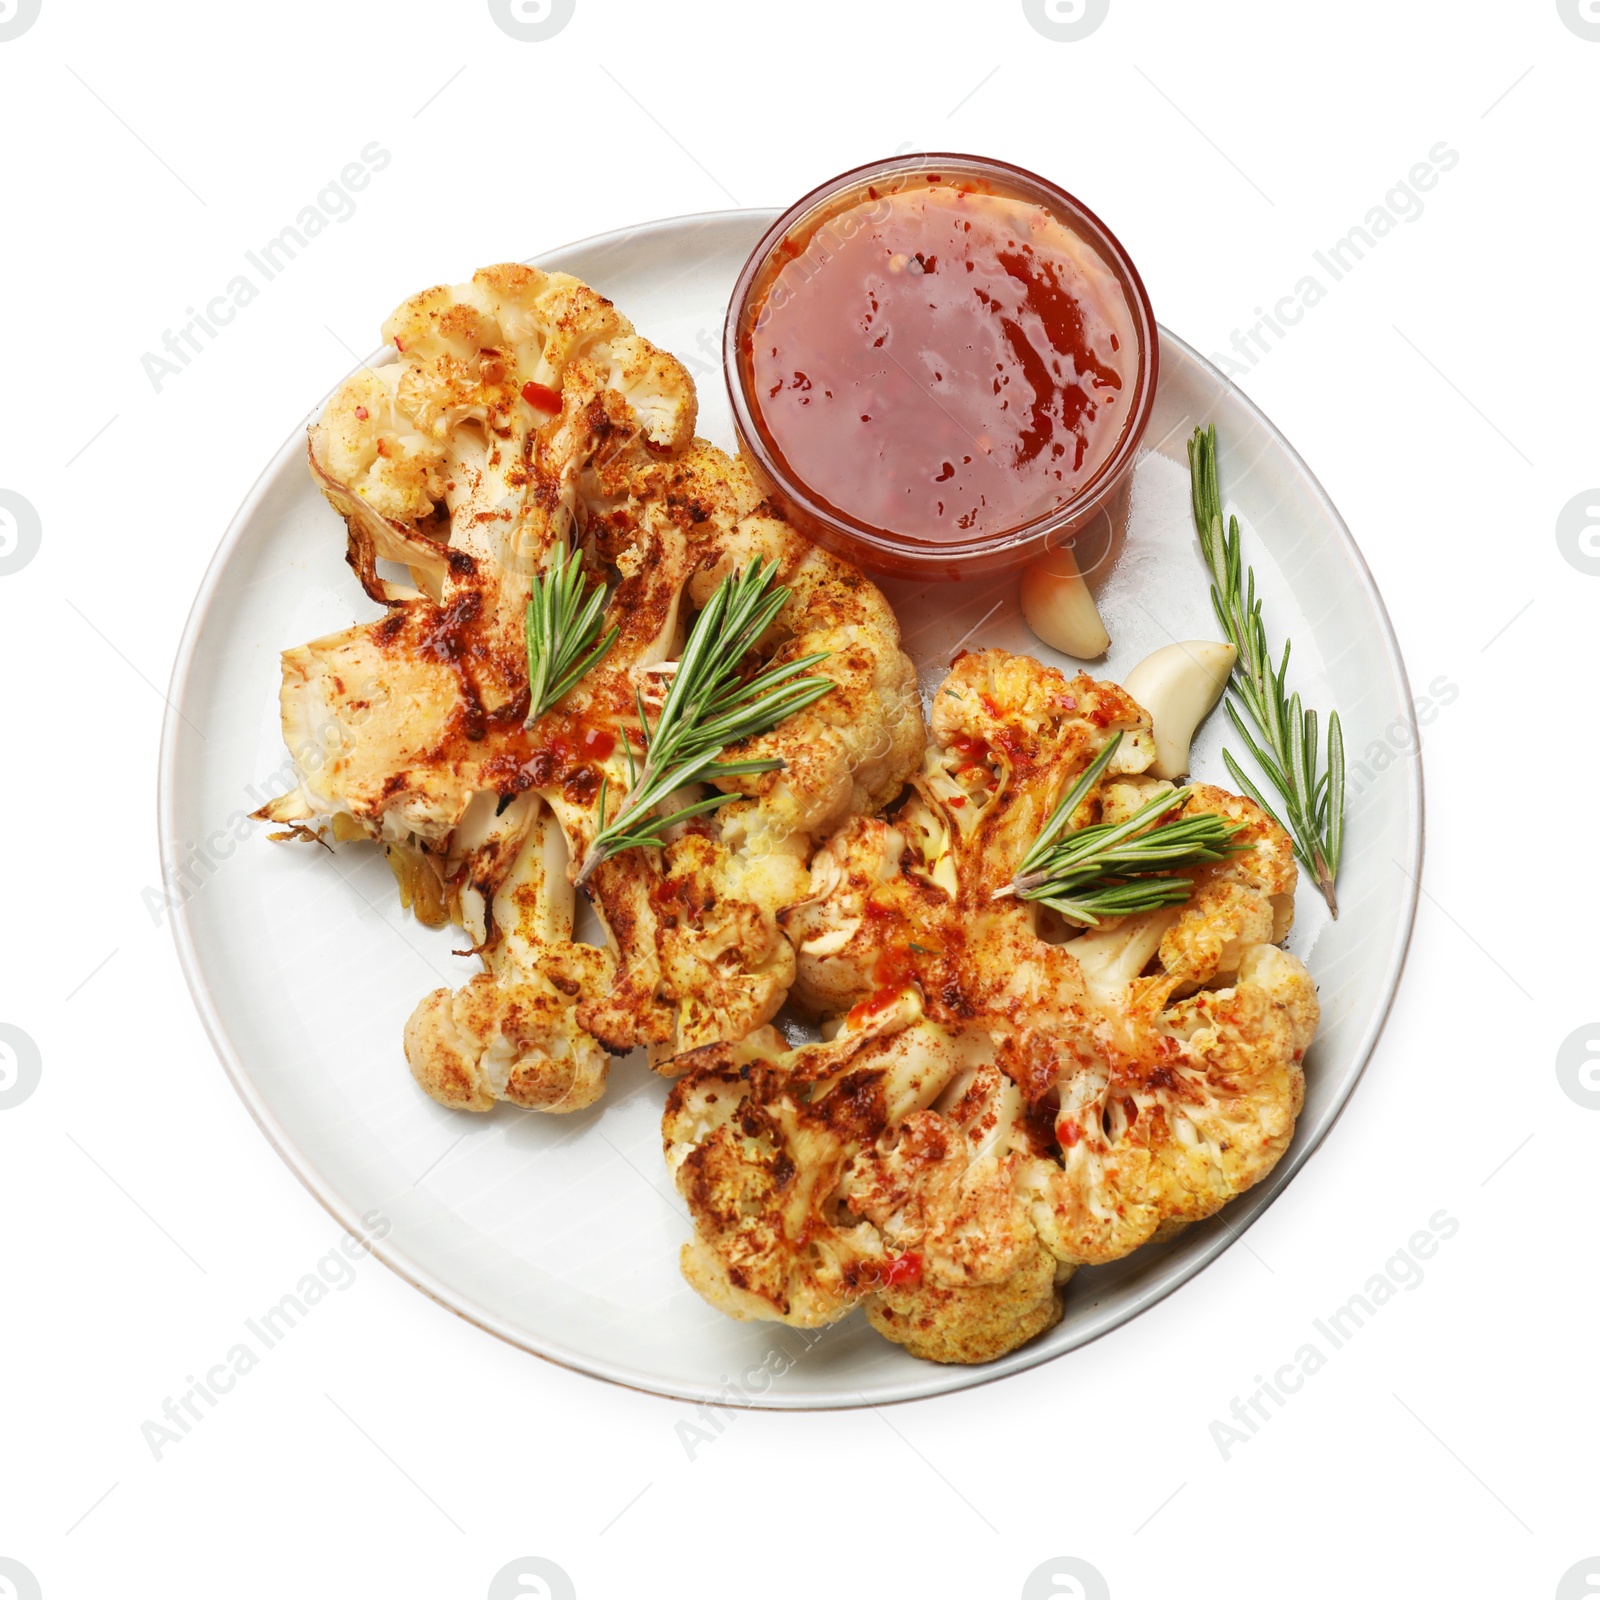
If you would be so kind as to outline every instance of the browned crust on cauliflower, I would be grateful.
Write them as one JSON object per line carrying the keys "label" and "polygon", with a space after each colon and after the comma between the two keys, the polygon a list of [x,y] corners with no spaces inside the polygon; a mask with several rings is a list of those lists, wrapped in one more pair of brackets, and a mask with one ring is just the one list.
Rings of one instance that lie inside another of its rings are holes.
{"label": "browned crust on cauliflower", "polygon": [[669,1160],[696,1226],[685,1267],[699,1292],[733,1314],[817,1324],[865,1303],[874,1327],[929,1360],[990,1360],[1050,1326],[1060,1314],[1059,1287],[1077,1266],[1108,1262],[1213,1212],[1266,1176],[1288,1146],[1304,1096],[1302,1059],[1318,1023],[1315,989],[1301,962],[1278,947],[1291,915],[1296,866],[1287,837],[1253,802],[1201,784],[1190,804],[1241,824],[1238,854],[1192,873],[1196,891],[1186,906],[1109,922],[1075,937],[1035,904],[995,897],[1057,799],[1116,730],[1127,734],[1116,765],[1084,803],[1079,823],[1128,813],[1162,786],[1138,774],[1149,758],[1144,713],[1118,689],[993,650],[961,659],[935,702],[935,740],[911,794],[887,819],[853,818],[814,860],[810,898],[784,916],[799,945],[799,994],[842,1025],[832,1041],[783,1054],[769,1040],[694,1069],[675,1089],[663,1125]]}
{"label": "browned crust on cauliflower", "polygon": [[1045,1250],[1036,1246],[1023,1265],[1002,1283],[950,1288],[933,1284],[912,1289],[884,1288],[866,1303],[866,1319],[880,1333],[922,1359],[949,1364],[981,1364],[998,1358],[1053,1327],[1062,1318],[1064,1307],[1057,1283],[1058,1265]]}

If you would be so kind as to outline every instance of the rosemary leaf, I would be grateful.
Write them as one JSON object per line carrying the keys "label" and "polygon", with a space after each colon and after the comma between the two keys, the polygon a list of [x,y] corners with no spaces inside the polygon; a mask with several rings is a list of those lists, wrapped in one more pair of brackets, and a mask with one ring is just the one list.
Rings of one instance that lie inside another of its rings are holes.
{"label": "rosemary leaf", "polygon": [[1117,751],[1123,735],[1117,733],[1060,799],[1010,882],[994,898],[1013,896],[1046,904],[1071,921],[1095,927],[1103,918],[1131,915],[1185,902],[1192,891],[1192,881],[1178,874],[1224,858],[1233,851],[1234,826],[1212,812],[1161,820],[1186,808],[1193,791],[1186,787],[1161,793],[1122,822],[1070,828],[1071,819]]}
{"label": "rosemary leaf", "polygon": [[832,679],[800,675],[827,657],[824,651],[767,667],[749,679],[739,677],[745,659],[791,597],[790,589],[771,586],[777,569],[758,558],[747,568],[722,580],[691,628],[653,728],[641,693],[636,703],[645,740],[645,757],[636,772],[630,763],[630,788],[608,821],[602,810],[595,838],[574,879],[582,885],[601,862],[625,849],[661,846],[666,828],[725,804],[733,796],[719,792],[661,816],[657,809],[678,791],[706,782],[779,769],[785,764],[779,759],[721,762],[725,747],[766,733],[834,688]]}
{"label": "rosemary leaf", "polygon": [[1305,709],[1298,693],[1287,690],[1291,643],[1286,641],[1276,669],[1272,663],[1253,571],[1243,564],[1238,518],[1230,518],[1225,530],[1218,473],[1215,426],[1196,430],[1189,444],[1193,509],[1201,549],[1212,578],[1211,598],[1220,627],[1237,652],[1226,705],[1231,720],[1280,801],[1273,807],[1246,777],[1230,752],[1223,755],[1234,780],[1290,835],[1298,858],[1314,878],[1334,917],[1339,916],[1335,884],[1342,853],[1345,799],[1345,764],[1342,728],[1336,711],[1327,716],[1325,766],[1317,712]]}
{"label": "rosemary leaf", "polygon": [[547,567],[534,578],[524,621],[529,681],[529,707],[524,726],[531,727],[585,675],[601,662],[619,636],[615,626],[600,637],[606,598],[603,586],[596,585],[585,597],[582,557],[562,543],[552,549]]}

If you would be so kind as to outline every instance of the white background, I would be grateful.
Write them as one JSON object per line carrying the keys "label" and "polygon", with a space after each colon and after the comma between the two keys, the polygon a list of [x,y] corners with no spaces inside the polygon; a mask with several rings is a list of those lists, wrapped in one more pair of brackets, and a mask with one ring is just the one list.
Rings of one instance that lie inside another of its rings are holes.
{"label": "white background", "polygon": [[[480,1595],[513,1557],[556,1561],[578,1595],[1015,1594],[1053,1556],[1092,1562],[1115,1598],[1590,1593],[1563,1573],[1600,1550],[1593,1465],[1597,1112],[1561,1090],[1554,1062],[1563,1039],[1600,1016],[1593,924],[1597,577],[1562,558],[1557,514],[1600,477],[1594,125],[1600,54],[1545,1],[1284,6],[1280,0],[1117,0],[1091,38],[1052,43],[1010,1],[780,5],[583,0],[558,38],[514,43],[481,2],[230,6],[45,0],[36,24],[0,46],[6,310],[0,482],[38,509],[39,554],[0,579],[6,935],[0,1019],[38,1044],[40,1087],[0,1117],[0,1552],[27,1567],[44,1595]],[[1006,1382],[882,1412],[723,1415],[712,1442],[685,1446],[686,1407],[563,1371],[479,1333],[371,1261],[184,1440],[154,1460],[140,1428],[330,1249],[339,1231],[260,1136],[218,1067],[142,890],[156,884],[155,761],[166,680],[190,600],[224,526],[264,462],[408,292],[637,220],[722,206],[784,203],[836,171],[905,146],[991,153],[1048,173],[1101,212],[1140,264],[1161,320],[1204,351],[1221,351],[1443,140],[1461,155],[1424,203],[1240,382],[1297,445],[1348,519],[1386,597],[1419,694],[1440,678],[1459,692],[1425,718],[1429,842],[1422,908],[1400,998],[1363,1084],[1324,1147],[1241,1246],[1149,1313],[1093,1346]],[[394,158],[324,234],[158,393],[140,363],[374,139]],[[1225,1460],[1211,1428],[1442,1208],[1460,1223],[1425,1272]]]}

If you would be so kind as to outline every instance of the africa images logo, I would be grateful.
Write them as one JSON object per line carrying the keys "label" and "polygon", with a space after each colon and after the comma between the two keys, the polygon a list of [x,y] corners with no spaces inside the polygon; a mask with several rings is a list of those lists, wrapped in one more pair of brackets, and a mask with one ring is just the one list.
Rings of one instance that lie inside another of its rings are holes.
{"label": "africa images logo", "polygon": [[527,1556],[510,1561],[496,1573],[489,1586],[487,1600],[576,1600],[576,1588],[564,1569],[554,1562],[541,1557]]}
{"label": "africa images logo", "polygon": [[0,0],[0,44],[19,38],[31,28],[40,15],[42,0]]}
{"label": "africa images logo", "polygon": [[21,1563],[10,1558],[0,1557],[0,1596],[5,1600],[41,1600],[41,1588],[33,1573]]}
{"label": "africa images logo", "polygon": [[1055,1557],[1042,1563],[1030,1573],[1022,1588],[1021,1600],[1106,1600],[1110,1600],[1109,1587],[1101,1573],[1089,1563],[1074,1557]]}
{"label": "africa images logo", "polygon": [[1558,1081],[1564,1093],[1576,1104],[1586,1109],[1600,1109],[1600,1022],[1591,1022],[1576,1029],[1563,1041],[1557,1052],[1556,1067]]}
{"label": "africa images logo", "polygon": [[1023,0],[1023,12],[1032,27],[1045,38],[1057,42],[1076,42],[1086,38],[1101,26],[1109,14],[1110,0]]}
{"label": "africa images logo", "polygon": [[570,23],[575,12],[576,0],[488,0],[489,12],[497,26],[510,37],[520,42],[543,42],[556,36]]}
{"label": "africa images logo", "polygon": [[1600,1594],[1600,1557],[1591,1557],[1576,1564],[1565,1573],[1557,1587],[1555,1600],[1580,1600]]}
{"label": "africa images logo", "polygon": [[1591,576],[1600,575],[1600,488],[1584,491],[1572,498],[1561,510],[1556,520],[1556,539],[1561,555],[1577,572]]}
{"label": "africa images logo", "polygon": [[26,1032],[10,1024],[0,1024],[0,1111],[10,1110],[23,1104],[37,1089],[42,1078],[42,1059],[38,1046]]}
{"label": "africa images logo", "polygon": [[37,555],[42,543],[42,527],[40,517],[31,503],[18,493],[7,489],[0,489],[0,576],[10,576],[24,569]]}
{"label": "africa images logo", "polygon": [[1592,42],[1600,42],[1600,0],[1556,0],[1556,8],[1563,22],[1571,32],[1581,39]]}

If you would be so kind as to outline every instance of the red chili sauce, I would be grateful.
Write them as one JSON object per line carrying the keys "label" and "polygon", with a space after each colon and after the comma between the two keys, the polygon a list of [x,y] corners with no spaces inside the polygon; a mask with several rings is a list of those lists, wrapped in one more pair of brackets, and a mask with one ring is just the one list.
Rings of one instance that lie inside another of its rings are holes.
{"label": "red chili sauce", "polygon": [[855,523],[935,546],[1013,529],[1072,500],[1113,454],[1125,425],[1139,356],[1133,317],[1118,281],[1092,246],[1040,206],[930,177],[927,185],[882,196],[868,189],[854,206],[782,248],[789,257],[771,278],[746,346],[761,426],[794,475]]}

